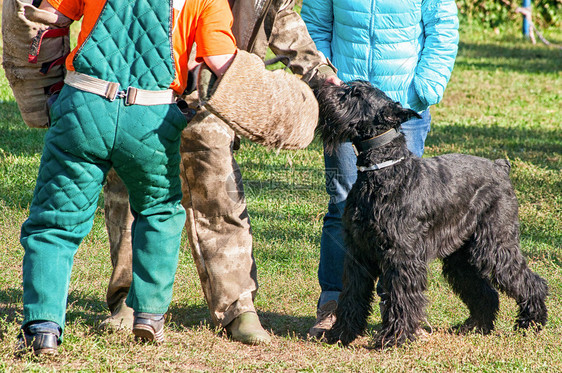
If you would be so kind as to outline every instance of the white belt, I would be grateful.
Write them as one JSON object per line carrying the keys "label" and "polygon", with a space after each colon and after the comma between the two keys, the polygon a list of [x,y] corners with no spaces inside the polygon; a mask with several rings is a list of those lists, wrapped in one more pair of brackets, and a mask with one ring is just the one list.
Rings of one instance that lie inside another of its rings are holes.
{"label": "white belt", "polygon": [[125,90],[119,90],[120,85],[117,83],[110,82],[84,74],[73,71],[67,71],[64,83],[77,89],[99,95],[113,101],[117,98],[125,98],[125,105],[145,105],[143,106],[157,105],[172,104],[176,102],[177,94],[171,89],[157,91],[138,89],[140,88],[129,87]]}

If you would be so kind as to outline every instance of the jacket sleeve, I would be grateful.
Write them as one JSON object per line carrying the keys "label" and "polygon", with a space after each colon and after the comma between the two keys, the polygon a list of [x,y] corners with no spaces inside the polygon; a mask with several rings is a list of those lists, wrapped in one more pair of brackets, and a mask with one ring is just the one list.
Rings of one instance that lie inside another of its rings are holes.
{"label": "jacket sleeve", "polygon": [[83,16],[84,8],[84,1],[80,0],[48,0],[48,3],[51,5],[61,13],[67,17],[77,21]]}
{"label": "jacket sleeve", "polygon": [[420,60],[416,69],[416,76],[414,82],[416,91],[422,102],[428,106],[436,104],[442,99],[445,89],[451,75],[457,53],[459,37],[458,31],[459,23],[457,15],[457,6],[453,0],[422,0],[422,19],[425,31],[425,41]]}
{"label": "jacket sleeve", "polygon": [[309,33],[317,48],[324,56],[326,58],[331,60],[331,45],[333,29],[333,15],[332,0],[304,0],[301,12],[301,16],[305,23]]}
{"label": "jacket sleeve", "polygon": [[307,28],[303,20],[298,13],[293,10],[294,4],[294,0],[285,0],[276,15],[269,41],[269,47],[276,56],[285,56],[290,58],[290,70],[294,73],[303,76],[304,82],[310,82],[311,80],[324,79],[330,74],[335,75],[335,71],[326,63],[326,60],[317,50],[314,42],[308,33]]}

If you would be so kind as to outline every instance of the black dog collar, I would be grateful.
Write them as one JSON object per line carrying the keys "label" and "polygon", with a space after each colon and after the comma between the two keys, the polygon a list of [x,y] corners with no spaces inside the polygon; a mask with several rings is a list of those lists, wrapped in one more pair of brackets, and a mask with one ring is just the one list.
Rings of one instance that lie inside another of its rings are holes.
{"label": "black dog collar", "polygon": [[388,131],[378,136],[365,140],[357,142],[353,142],[353,146],[357,155],[362,152],[371,149],[380,147],[385,145],[389,143],[400,135],[400,132],[393,128]]}
{"label": "black dog collar", "polygon": [[[385,145],[389,143],[396,138],[401,135],[396,129],[391,129],[378,136],[365,140],[357,142],[353,142],[353,148],[357,157],[360,153],[365,151],[371,149],[377,148]],[[400,162],[404,159],[403,157],[397,160],[392,160],[369,166],[357,166],[358,172],[364,172],[378,170],[388,167]]]}

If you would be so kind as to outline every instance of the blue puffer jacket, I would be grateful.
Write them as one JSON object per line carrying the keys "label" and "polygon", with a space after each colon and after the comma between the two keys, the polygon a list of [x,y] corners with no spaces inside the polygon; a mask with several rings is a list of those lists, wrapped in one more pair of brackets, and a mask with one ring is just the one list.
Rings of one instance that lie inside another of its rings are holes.
{"label": "blue puffer jacket", "polygon": [[457,8],[454,0],[304,0],[301,15],[307,25],[309,32],[317,47],[337,68],[339,78],[345,81],[357,79],[368,80],[404,106],[420,112],[441,100],[453,68],[458,46],[458,27]]}

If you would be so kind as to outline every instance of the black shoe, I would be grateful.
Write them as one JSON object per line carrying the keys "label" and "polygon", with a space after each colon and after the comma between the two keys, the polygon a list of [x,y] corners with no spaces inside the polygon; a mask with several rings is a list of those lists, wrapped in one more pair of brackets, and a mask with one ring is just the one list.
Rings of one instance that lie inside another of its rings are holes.
{"label": "black shoe", "polygon": [[[162,343],[164,340],[164,325],[165,317],[161,316],[156,318],[152,317],[148,314],[145,313],[138,316],[135,315],[133,326],[133,334],[139,339],[150,342]],[[141,317],[146,315],[148,317]]]}
{"label": "black shoe", "polygon": [[36,356],[40,355],[45,354],[53,355],[57,353],[58,343],[58,337],[54,333],[44,332],[40,332],[33,334],[29,334],[23,331],[18,336],[18,342],[17,353],[21,355],[31,351]]}

